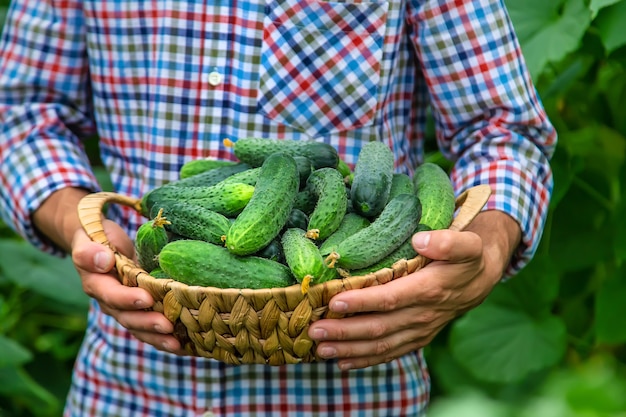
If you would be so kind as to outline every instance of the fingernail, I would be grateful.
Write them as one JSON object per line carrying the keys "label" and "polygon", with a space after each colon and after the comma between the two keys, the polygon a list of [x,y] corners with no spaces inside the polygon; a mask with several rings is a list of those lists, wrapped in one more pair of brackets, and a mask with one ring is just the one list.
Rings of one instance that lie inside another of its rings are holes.
{"label": "fingernail", "polygon": [[134,306],[138,308],[145,308],[147,307],[147,303],[144,300],[138,299],[134,301]]}
{"label": "fingernail", "polygon": [[169,343],[167,342],[163,342],[162,345],[161,345],[164,350],[171,351],[171,347]]}
{"label": "fingernail", "polygon": [[352,363],[348,362],[346,363],[341,363],[338,365],[341,371],[347,371],[353,369],[354,365]]}
{"label": "fingernail", "polygon": [[343,312],[347,311],[348,307],[348,305],[346,302],[340,301],[336,301],[331,304],[331,310],[334,312]]}
{"label": "fingernail", "polygon": [[327,332],[325,329],[317,328],[312,331],[312,338],[318,340],[324,340],[327,336]]}
{"label": "fingernail", "polygon": [[166,333],[162,327],[161,325],[157,324],[155,324],[154,329],[156,332],[164,334]]}
{"label": "fingernail", "polygon": [[331,347],[321,347],[319,353],[321,357],[328,358],[334,358],[337,354],[337,352],[335,348]]}
{"label": "fingernail", "polygon": [[108,252],[102,251],[97,253],[96,253],[94,257],[94,265],[96,269],[103,272],[107,272],[110,268],[111,262],[111,254]]}
{"label": "fingernail", "polygon": [[422,249],[426,249],[429,243],[431,235],[429,232],[420,232],[422,233],[417,233],[413,238],[413,244],[415,248],[419,250]]}

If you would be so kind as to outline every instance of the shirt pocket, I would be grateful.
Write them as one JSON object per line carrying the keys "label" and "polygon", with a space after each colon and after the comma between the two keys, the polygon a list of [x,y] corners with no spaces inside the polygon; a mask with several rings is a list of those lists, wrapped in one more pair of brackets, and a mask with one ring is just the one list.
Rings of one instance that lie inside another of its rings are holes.
{"label": "shirt pocket", "polygon": [[332,2],[316,0],[266,0],[263,39],[260,64],[260,81],[257,100],[258,111],[273,120],[314,136],[366,126],[373,123],[377,106],[383,45],[388,2]]}

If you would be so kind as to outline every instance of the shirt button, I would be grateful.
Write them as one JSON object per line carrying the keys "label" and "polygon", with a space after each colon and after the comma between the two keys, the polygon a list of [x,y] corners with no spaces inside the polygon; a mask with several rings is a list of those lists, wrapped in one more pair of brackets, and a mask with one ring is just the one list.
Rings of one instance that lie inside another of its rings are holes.
{"label": "shirt button", "polygon": [[208,81],[210,85],[215,86],[221,84],[222,80],[222,76],[219,72],[215,71],[212,71],[212,72],[208,74]]}

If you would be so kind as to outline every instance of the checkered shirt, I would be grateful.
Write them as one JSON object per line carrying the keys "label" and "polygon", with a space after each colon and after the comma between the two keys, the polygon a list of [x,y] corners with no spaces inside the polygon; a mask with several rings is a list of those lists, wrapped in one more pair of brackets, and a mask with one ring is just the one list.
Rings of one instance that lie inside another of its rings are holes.
{"label": "checkered shirt", "polygon": [[[455,164],[451,176],[457,192],[478,184],[490,184],[495,191],[486,208],[508,212],[522,227],[523,241],[506,274],[513,275],[528,262],[536,249],[545,219],[553,180],[548,162],[556,143],[556,135],[535,92],[504,5],[499,0],[349,0],[332,2],[320,0],[150,0],[13,0],[0,43],[0,211],[4,220],[40,249],[58,254],[58,250],[34,231],[30,215],[53,191],[70,186],[100,190],[83,148],[83,140],[96,132],[100,140],[101,158],[118,193],[138,197],[157,186],[177,178],[179,168],[189,160],[205,157],[235,159],[231,150],[223,145],[224,138],[263,137],[318,140],[333,144],[347,163],[353,165],[364,142],[375,140],[386,142],[395,154],[397,171],[410,173],[423,159],[427,114],[433,114],[439,148]],[[92,301],[85,341],[79,354],[65,412],[65,416],[384,416],[421,416],[428,403],[430,382],[421,350],[388,363],[342,374],[333,362],[275,367],[259,365],[230,366],[213,360],[169,355],[137,341]],[[142,219],[131,210],[113,205],[108,214],[133,236]]]}

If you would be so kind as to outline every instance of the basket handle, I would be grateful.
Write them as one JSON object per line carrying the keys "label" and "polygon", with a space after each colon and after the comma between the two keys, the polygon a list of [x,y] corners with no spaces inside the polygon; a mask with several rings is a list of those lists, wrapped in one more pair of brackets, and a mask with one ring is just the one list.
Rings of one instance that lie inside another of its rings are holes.
{"label": "basket handle", "polygon": [[453,221],[449,227],[450,230],[461,231],[467,227],[480,212],[488,200],[491,194],[491,187],[487,183],[469,188],[459,195],[456,200],[456,208],[459,210]]}
{"label": "basket handle", "polygon": [[124,285],[133,286],[137,286],[137,277],[142,274],[149,275],[140,268],[130,259],[116,250],[109,240],[104,231],[102,219],[102,210],[106,203],[115,203],[130,207],[139,212],[141,211],[140,200],[134,198],[111,192],[99,192],[89,194],[82,198],[78,205],[78,213],[79,219],[83,228],[92,241],[105,245],[113,251],[116,262],[116,268],[118,275],[122,280]]}

